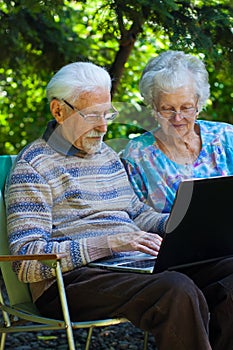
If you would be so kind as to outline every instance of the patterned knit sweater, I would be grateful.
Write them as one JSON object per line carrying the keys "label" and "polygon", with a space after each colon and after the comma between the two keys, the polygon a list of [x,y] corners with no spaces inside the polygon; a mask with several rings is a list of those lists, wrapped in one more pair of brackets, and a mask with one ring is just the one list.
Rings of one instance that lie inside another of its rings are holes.
{"label": "patterned knit sweater", "polygon": [[[65,141],[60,139],[59,133],[53,133],[55,126],[53,122],[48,128],[44,136],[26,147],[19,155],[9,178],[7,188],[7,210],[9,241],[12,254],[62,253],[67,252],[67,258],[62,260],[62,268],[63,272],[85,265],[91,261],[110,255],[111,251],[108,245],[107,236],[125,232],[146,231],[163,233],[167,217],[165,214],[159,214],[149,207],[138,200],[129,183],[127,175],[117,154],[103,142],[101,152],[93,155],[83,154]],[[54,280],[53,270],[37,261],[27,261],[13,265],[20,281],[30,282],[34,300],[38,298],[43,292]]]}

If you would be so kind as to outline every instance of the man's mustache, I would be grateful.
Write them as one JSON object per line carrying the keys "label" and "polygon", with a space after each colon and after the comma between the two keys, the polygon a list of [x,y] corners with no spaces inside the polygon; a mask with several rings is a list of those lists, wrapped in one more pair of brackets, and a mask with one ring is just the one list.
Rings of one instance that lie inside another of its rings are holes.
{"label": "man's mustache", "polygon": [[87,132],[85,136],[88,137],[103,137],[105,134],[105,132],[101,132],[94,130],[90,130],[92,131]]}

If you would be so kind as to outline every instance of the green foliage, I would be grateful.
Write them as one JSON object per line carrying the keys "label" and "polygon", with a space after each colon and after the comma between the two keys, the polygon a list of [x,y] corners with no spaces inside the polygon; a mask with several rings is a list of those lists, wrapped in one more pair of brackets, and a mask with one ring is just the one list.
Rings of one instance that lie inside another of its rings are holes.
{"label": "green foliage", "polygon": [[212,95],[206,110],[202,114],[204,118],[225,121],[233,123],[232,98],[232,85],[233,55],[232,42],[233,32],[232,27],[233,10],[232,1],[220,0],[191,1],[187,0],[174,1],[146,0],[88,0],[84,1],[54,0],[20,0],[16,1],[0,0],[0,64],[0,153],[17,153],[22,147],[41,135],[47,122],[51,117],[45,95],[45,87],[52,74],[65,64],[78,60],[90,61],[106,67],[111,73],[117,85],[113,100],[120,111],[120,115],[116,122],[110,124],[106,140],[117,143],[122,147],[122,139],[126,139],[153,127],[153,119],[145,108],[138,90],[138,84],[141,73],[148,59],[167,49],[181,49],[201,56],[205,61],[209,70]]}

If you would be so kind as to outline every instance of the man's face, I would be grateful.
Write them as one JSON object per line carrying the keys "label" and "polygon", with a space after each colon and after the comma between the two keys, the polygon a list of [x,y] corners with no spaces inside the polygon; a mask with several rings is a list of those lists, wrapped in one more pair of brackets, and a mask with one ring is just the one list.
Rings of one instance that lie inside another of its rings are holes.
{"label": "man's face", "polygon": [[63,105],[62,121],[56,118],[60,125],[62,136],[77,148],[89,154],[95,153],[100,150],[104,135],[107,131],[107,122],[103,116],[94,121],[88,121],[81,115],[102,115],[111,108],[111,99],[109,91],[102,89],[98,89],[98,91],[92,92],[85,92],[80,95],[76,101],[72,104],[77,110],[68,109]]}

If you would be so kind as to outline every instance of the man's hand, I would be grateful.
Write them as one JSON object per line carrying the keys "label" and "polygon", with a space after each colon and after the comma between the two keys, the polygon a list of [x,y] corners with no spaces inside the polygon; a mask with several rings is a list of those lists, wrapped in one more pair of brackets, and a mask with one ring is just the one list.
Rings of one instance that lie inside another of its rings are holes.
{"label": "man's hand", "polygon": [[138,251],[157,256],[162,242],[162,238],[159,235],[142,231],[137,231],[139,232],[134,232],[118,234],[113,235],[108,237],[109,246],[113,252]]}

